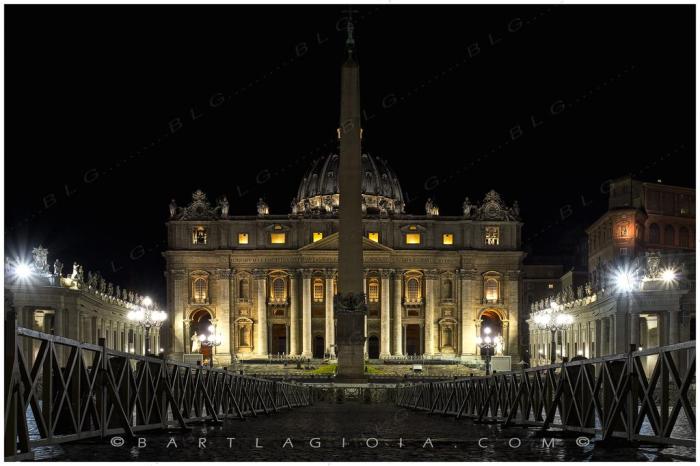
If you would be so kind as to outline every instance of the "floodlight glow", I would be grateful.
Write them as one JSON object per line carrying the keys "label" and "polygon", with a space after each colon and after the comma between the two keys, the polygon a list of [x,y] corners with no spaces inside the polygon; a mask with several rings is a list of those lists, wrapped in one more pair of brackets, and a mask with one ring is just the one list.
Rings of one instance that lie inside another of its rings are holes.
{"label": "floodlight glow", "polygon": [[492,332],[491,331],[490,327],[485,327],[483,330],[484,334],[488,335]]}
{"label": "floodlight glow", "polygon": [[484,338],[484,342],[487,344],[490,344],[492,340],[491,341],[491,337],[487,336]]}
{"label": "floodlight glow", "polygon": [[151,298],[147,296],[143,299],[142,303],[144,306],[149,307],[153,304],[153,302]]}
{"label": "floodlight glow", "polygon": [[582,356],[584,353],[582,350],[578,350],[577,355]]}
{"label": "floodlight glow", "polygon": [[481,344],[483,340],[482,339],[481,337],[476,337],[476,344],[479,345]]}
{"label": "floodlight glow", "polygon": [[27,279],[32,273],[32,271],[29,265],[24,263],[20,263],[16,265],[14,269],[14,273],[21,279]]}
{"label": "floodlight glow", "polygon": [[676,274],[674,270],[670,268],[668,268],[663,270],[661,276],[663,281],[667,283],[674,281],[675,281],[676,278]]}
{"label": "floodlight glow", "polygon": [[634,277],[629,271],[621,270],[615,274],[615,280],[616,286],[619,291],[626,292],[631,292],[634,287]]}

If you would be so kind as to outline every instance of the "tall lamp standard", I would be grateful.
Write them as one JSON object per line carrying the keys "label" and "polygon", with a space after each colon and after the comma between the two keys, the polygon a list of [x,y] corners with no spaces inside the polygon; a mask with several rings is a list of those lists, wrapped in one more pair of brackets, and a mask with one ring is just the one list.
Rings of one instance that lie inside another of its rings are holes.
{"label": "tall lamp standard", "polygon": [[213,366],[213,358],[216,347],[222,344],[223,339],[220,333],[216,333],[216,328],[214,325],[210,325],[207,330],[208,330],[208,334],[203,333],[199,335],[201,345],[211,347],[212,349],[212,353],[211,357],[212,361],[210,361],[211,366]]}
{"label": "tall lamp standard", "polygon": [[573,323],[573,317],[569,314],[563,312],[561,307],[555,303],[552,303],[550,308],[540,310],[533,314],[533,319],[535,323],[540,329],[551,331],[551,343],[550,360],[551,364],[556,364],[556,338],[557,332],[569,326]]}
{"label": "tall lamp standard", "polygon": [[131,321],[144,328],[145,336],[145,354],[150,356],[150,333],[151,329],[156,329],[160,327],[167,318],[167,313],[164,311],[158,310],[153,302],[149,297],[145,297],[140,305],[134,310],[129,311],[127,318]]}
{"label": "tall lamp standard", "polygon": [[486,375],[490,375],[491,354],[497,343],[496,338],[490,337],[491,331],[490,327],[484,327],[483,332],[485,334],[484,338],[480,337],[480,336],[476,338],[476,342],[480,347],[482,351],[482,355],[485,351],[486,363]]}

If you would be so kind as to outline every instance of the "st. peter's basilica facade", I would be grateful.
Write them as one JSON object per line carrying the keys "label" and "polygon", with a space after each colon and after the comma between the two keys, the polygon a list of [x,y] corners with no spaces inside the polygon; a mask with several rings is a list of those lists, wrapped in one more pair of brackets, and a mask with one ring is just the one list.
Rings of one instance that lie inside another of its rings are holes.
{"label": "st. peter's basilica facade", "polygon": [[[338,155],[332,154],[314,161],[302,181],[289,214],[273,215],[264,201],[258,201],[257,216],[231,215],[226,197],[212,205],[203,192],[197,190],[186,208],[171,203],[166,257],[167,299],[171,316],[169,356],[180,360],[195,352],[224,366],[234,359],[258,359],[276,355],[319,357],[333,355],[335,327],[333,309],[338,263]],[[475,341],[487,325],[502,341],[496,351],[518,359],[519,293],[522,258],[519,210],[517,202],[509,207],[494,190],[487,193],[479,204],[464,200],[461,216],[441,216],[438,207],[429,200],[422,215],[407,214],[401,188],[396,174],[384,159],[363,154],[363,224],[365,277],[364,284],[368,307],[365,350],[370,359],[384,359],[414,355],[445,358],[478,359],[480,349]],[[199,341],[203,333],[218,344],[213,347]]]}

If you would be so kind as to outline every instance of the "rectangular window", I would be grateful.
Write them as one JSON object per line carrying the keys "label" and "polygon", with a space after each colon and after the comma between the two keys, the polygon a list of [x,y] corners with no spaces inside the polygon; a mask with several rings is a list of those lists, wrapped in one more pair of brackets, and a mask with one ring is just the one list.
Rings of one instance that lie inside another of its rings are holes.
{"label": "rectangular window", "polygon": [[499,227],[495,226],[485,227],[485,241],[486,245],[499,245]]}
{"label": "rectangular window", "polygon": [[286,240],[286,233],[282,232],[284,233],[271,233],[270,238],[271,245],[272,244],[285,244]]}
{"label": "rectangular window", "polygon": [[248,233],[239,233],[238,236],[238,244],[248,244]]}
{"label": "rectangular window", "polygon": [[313,232],[313,242],[319,241],[319,240],[323,239],[323,233],[321,232]]}
{"label": "rectangular window", "polygon": [[548,289],[554,289],[554,285],[553,283],[549,283],[548,285]]}
{"label": "rectangular window", "polygon": [[369,232],[368,235],[368,239],[370,240],[378,243],[379,241],[379,233],[377,232]]}
{"label": "rectangular window", "polygon": [[406,236],[406,244],[420,244],[421,240],[421,234],[419,233],[407,233]]}
{"label": "rectangular window", "polygon": [[443,245],[452,245],[453,243],[453,234],[448,234],[450,233],[446,234],[443,234]]}

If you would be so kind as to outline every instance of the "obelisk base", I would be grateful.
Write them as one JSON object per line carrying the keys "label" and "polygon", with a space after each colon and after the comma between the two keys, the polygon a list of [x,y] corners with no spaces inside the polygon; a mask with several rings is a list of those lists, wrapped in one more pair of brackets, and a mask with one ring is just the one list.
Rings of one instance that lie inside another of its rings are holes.
{"label": "obelisk base", "polygon": [[366,311],[363,294],[358,295],[346,295],[341,300],[337,295],[335,301],[335,311],[337,318],[337,326],[336,349],[338,362],[336,380],[340,382],[346,382],[359,383],[366,382],[367,378],[365,371],[364,344],[365,340],[364,331],[364,318]]}

